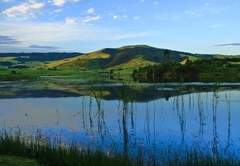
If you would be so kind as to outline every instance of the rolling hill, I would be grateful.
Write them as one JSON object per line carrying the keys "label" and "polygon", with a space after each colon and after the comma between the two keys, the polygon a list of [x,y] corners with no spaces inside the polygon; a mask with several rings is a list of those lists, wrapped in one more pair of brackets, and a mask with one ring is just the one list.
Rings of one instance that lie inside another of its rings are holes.
{"label": "rolling hill", "polygon": [[25,68],[23,67],[38,69],[77,69],[81,70],[102,69],[131,69],[154,64],[162,62],[171,60],[184,63],[186,59],[194,60],[206,58],[217,58],[236,57],[240,58],[240,55],[236,56],[217,55],[211,54],[192,54],[190,53],[171,50],[168,50],[169,54],[169,59],[164,56],[165,49],[157,48],[145,45],[132,45],[118,48],[106,48],[93,52],[85,54],[77,53],[5,53],[7,54],[1,53],[0,56],[0,66],[3,68]]}
{"label": "rolling hill", "polygon": [[75,57],[79,55],[81,55],[81,53],[0,53],[0,68],[18,68],[16,67],[31,68],[40,65],[44,64],[44,63],[58,60]]}
{"label": "rolling hill", "polygon": [[126,46],[118,48],[107,48],[103,49],[87,54],[81,55],[77,57],[53,62],[44,66],[47,67],[55,67],[58,69],[69,69],[71,68],[83,70],[96,69],[117,69],[136,68],[148,65],[150,65],[166,61],[171,60],[184,63],[184,61],[187,58],[191,60],[195,60],[205,58],[220,58],[233,57],[231,56],[222,55],[204,54],[191,54],[191,53],[169,50],[169,59],[165,59],[164,53],[166,49],[157,48],[144,45],[134,45],[132,46]]}
{"label": "rolling hill", "polygon": [[[69,62],[62,63],[57,66],[56,67],[60,69],[75,68],[84,69],[105,69],[134,68],[147,65],[161,62],[165,60],[164,57],[164,53],[165,49],[160,49],[152,47],[139,45],[137,46],[129,46],[113,49],[115,48],[107,48],[81,56],[76,60],[72,61],[73,60],[69,60]],[[179,61],[179,62],[184,60],[184,57],[186,53],[185,54],[175,51],[169,51],[172,59],[173,60]]]}

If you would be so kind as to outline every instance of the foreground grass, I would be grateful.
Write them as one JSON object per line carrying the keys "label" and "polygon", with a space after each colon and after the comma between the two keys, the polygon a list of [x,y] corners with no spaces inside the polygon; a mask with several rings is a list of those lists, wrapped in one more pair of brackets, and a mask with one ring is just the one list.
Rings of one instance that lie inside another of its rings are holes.
{"label": "foreground grass", "polygon": [[141,166],[146,165],[168,165],[173,166],[177,165],[181,166],[186,165],[215,165],[219,166],[232,165],[240,165],[240,160],[233,155],[229,155],[226,159],[225,155],[219,155],[214,156],[210,154],[203,153],[196,148],[190,149],[181,150],[163,149],[162,153],[153,157],[154,158],[144,159],[144,154],[139,153],[134,159],[127,155],[116,153],[105,153],[97,149],[93,150],[89,148],[81,148],[78,144],[73,143],[69,146],[64,145],[60,142],[50,143],[50,139],[40,134],[29,139],[25,139],[22,137],[23,135],[15,134],[14,136],[5,132],[0,137],[0,166],[19,165],[33,166],[37,165],[56,166],[96,166],[94,165],[101,166],[130,166],[137,165]]}
{"label": "foreground grass", "polygon": [[[90,165],[102,165],[106,166],[111,165],[142,165],[141,162],[143,161],[135,162],[131,161],[128,157],[118,154],[110,154],[104,153],[99,150],[82,149],[77,145],[73,143],[73,144],[68,147],[60,144],[62,143],[56,144],[52,144],[46,139],[43,143],[43,140],[29,140],[27,141],[21,140],[19,136],[14,137],[6,134],[4,136],[0,136],[0,155],[2,159],[0,164],[5,164],[13,162],[20,162],[22,158],[34,159],[34,160],[30,160],[24,159],[22,164],[25,162],[30,162],[34,163],[35,160],[41,165],[58,166],[67,166]],[[21,157],[19,159],[15,156]],[[15,157],[10,157],[14,155]]]}
{"label": "foreground grass", "polygon": [[1,155],[0,156],[0,166],[40,166],[40,164],[35,160],[22,157],[11,156]]}

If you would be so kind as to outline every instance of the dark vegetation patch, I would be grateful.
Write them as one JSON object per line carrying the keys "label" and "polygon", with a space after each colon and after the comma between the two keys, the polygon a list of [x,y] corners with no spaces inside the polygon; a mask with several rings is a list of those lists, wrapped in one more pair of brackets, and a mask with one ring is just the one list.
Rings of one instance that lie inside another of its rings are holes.
{"label": "dark vegetation patch", "polygon": [[[147,67],[142,67],[133,71],[133,77],[135,81],[144,82],[179,82],[190,82],[199,81],[201,76],[202,77],[211,77],[212,79],[216,78],[227,77],[239,78],[240,66],[239,64],[234,64],[231,62],[240,62],[240,58],[227,58],[221,59],[214,58],[210,59],[201,59],[194,61],[187,59],[186,63],[184,64],[178,63],[180,62],[172,61],[164,62],[159,64],[146,66]],[[210,80],[208,81],[212,81],[214,80]],[[226,78],[225,81],[227,81]]]}

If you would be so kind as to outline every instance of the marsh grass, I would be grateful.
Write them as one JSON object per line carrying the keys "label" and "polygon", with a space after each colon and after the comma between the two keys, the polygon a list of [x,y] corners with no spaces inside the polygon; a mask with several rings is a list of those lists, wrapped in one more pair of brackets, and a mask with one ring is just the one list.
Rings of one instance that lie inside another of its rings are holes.
{"label": "marsh grass", "polygon": [[206,151],[202,150],[200,150],[196,147],[192,148],[186,148],[183,150],[173,150],[172,154],[170,157],[169,155],[165,158],[162,160],[162,164],[165,165],[176,166],[174,165],[181,166],[191,165],[198,166],[207,166],[205,165],[212,166],[220,166],[235,165],[239,165],[239,159],[232,154],[229,154],[231,155],[227,157],[223,157],[226,155],[222,154],[217,157],[219,158],[214,158],[211,153],[206,153]]}
{"label": "marsh grass", "polygon": [[65,145],[59,140],[55,142],[51,142],[51,138],[44,136],[40,134],[31,138],[33,139],[24,139],[22,133],[21,135],[19,131],[15,132],[8,132],[5,130],[0,137],[0,156],[15,156],[33,159],[37,160],[39,164],[43,165],[58,166],[67,166],[90,165],[133,165],[138,165],[143,163],[141,160],[133,162],[129,157],[116,153],[110,154],[103,152],[99,149],[81,148],[78,144],[73,142],[69,145]]}
{"label": "marsh grass", "polygon": [[38,164],[36,160],[32,159],[30,159],[22,157],[10,156],[0,155],[0,165],[3,166],[40,166],[39,162]]}
{"label": "marsh grass", "polygon": [[208,153],[205,148],[197,146],[189,148],[187,147],[173,147],[166,149],[163,148],[159,154],[146,159],[145,154],[140,149],[135,157],[121,153],[117,152],[104,152],[99,148],[94,149],[87,146],[79,144],[80,143],[73,142],[68,145],[64,144],[61,140],[61,138],[54,139],[41,133],[38,129],[36,132],[36,135],[29,137],[22,133],[20,129],[15,130],[17,131],[9,130],[5,130],[1,133],[0,140],[0,156],[17,157],[28,159],[32,159],[36,161],[41,165],[58,166],[67,166],[90,165],[94,166],[97,165],[102,165],[106,166],[111,165],[117,166],[124,165],[128,166],[137,165],[143,166],[144,165],[177,165],[181,166],[186,165],[216,165],[220,166],[231,165],[240,165],[240,160],[233,154],[219,153],[217,157],[213,156],[210,150]]}

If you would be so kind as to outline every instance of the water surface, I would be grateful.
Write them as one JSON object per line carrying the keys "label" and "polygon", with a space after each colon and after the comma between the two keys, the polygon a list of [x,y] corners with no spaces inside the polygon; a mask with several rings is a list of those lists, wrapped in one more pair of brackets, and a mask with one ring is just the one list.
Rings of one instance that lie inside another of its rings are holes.
{"label": "water surface", "polygon": [[117,151],[132,155],[137,155],[140,151],[148,158],[154,156],[158,156],[164,155],[162,151],[167,152],[167,149],[174,149],[190,147],[196,147],[204,151],[215,155],[219,153],[226,154],[230,152],[238,153],[240,149],[240,132],[239,128],[240,106],[240,84],[236,83],[224,83],[220,84],[212,83],[194,83],[146,84],[108,84],[104,83],[92,84],[87,84],[82,81],[77,80],[69,82],[61,81],[41,81],[33,83],[27,82],[0,82],[0,125],[3,127],[19,128],[29,134],[30,130],[37,128],[46,133],[55,137],[59,137],[66,143],[73,141],[84,143],[90,146],[102,148],[102,150],[110,152]]}

